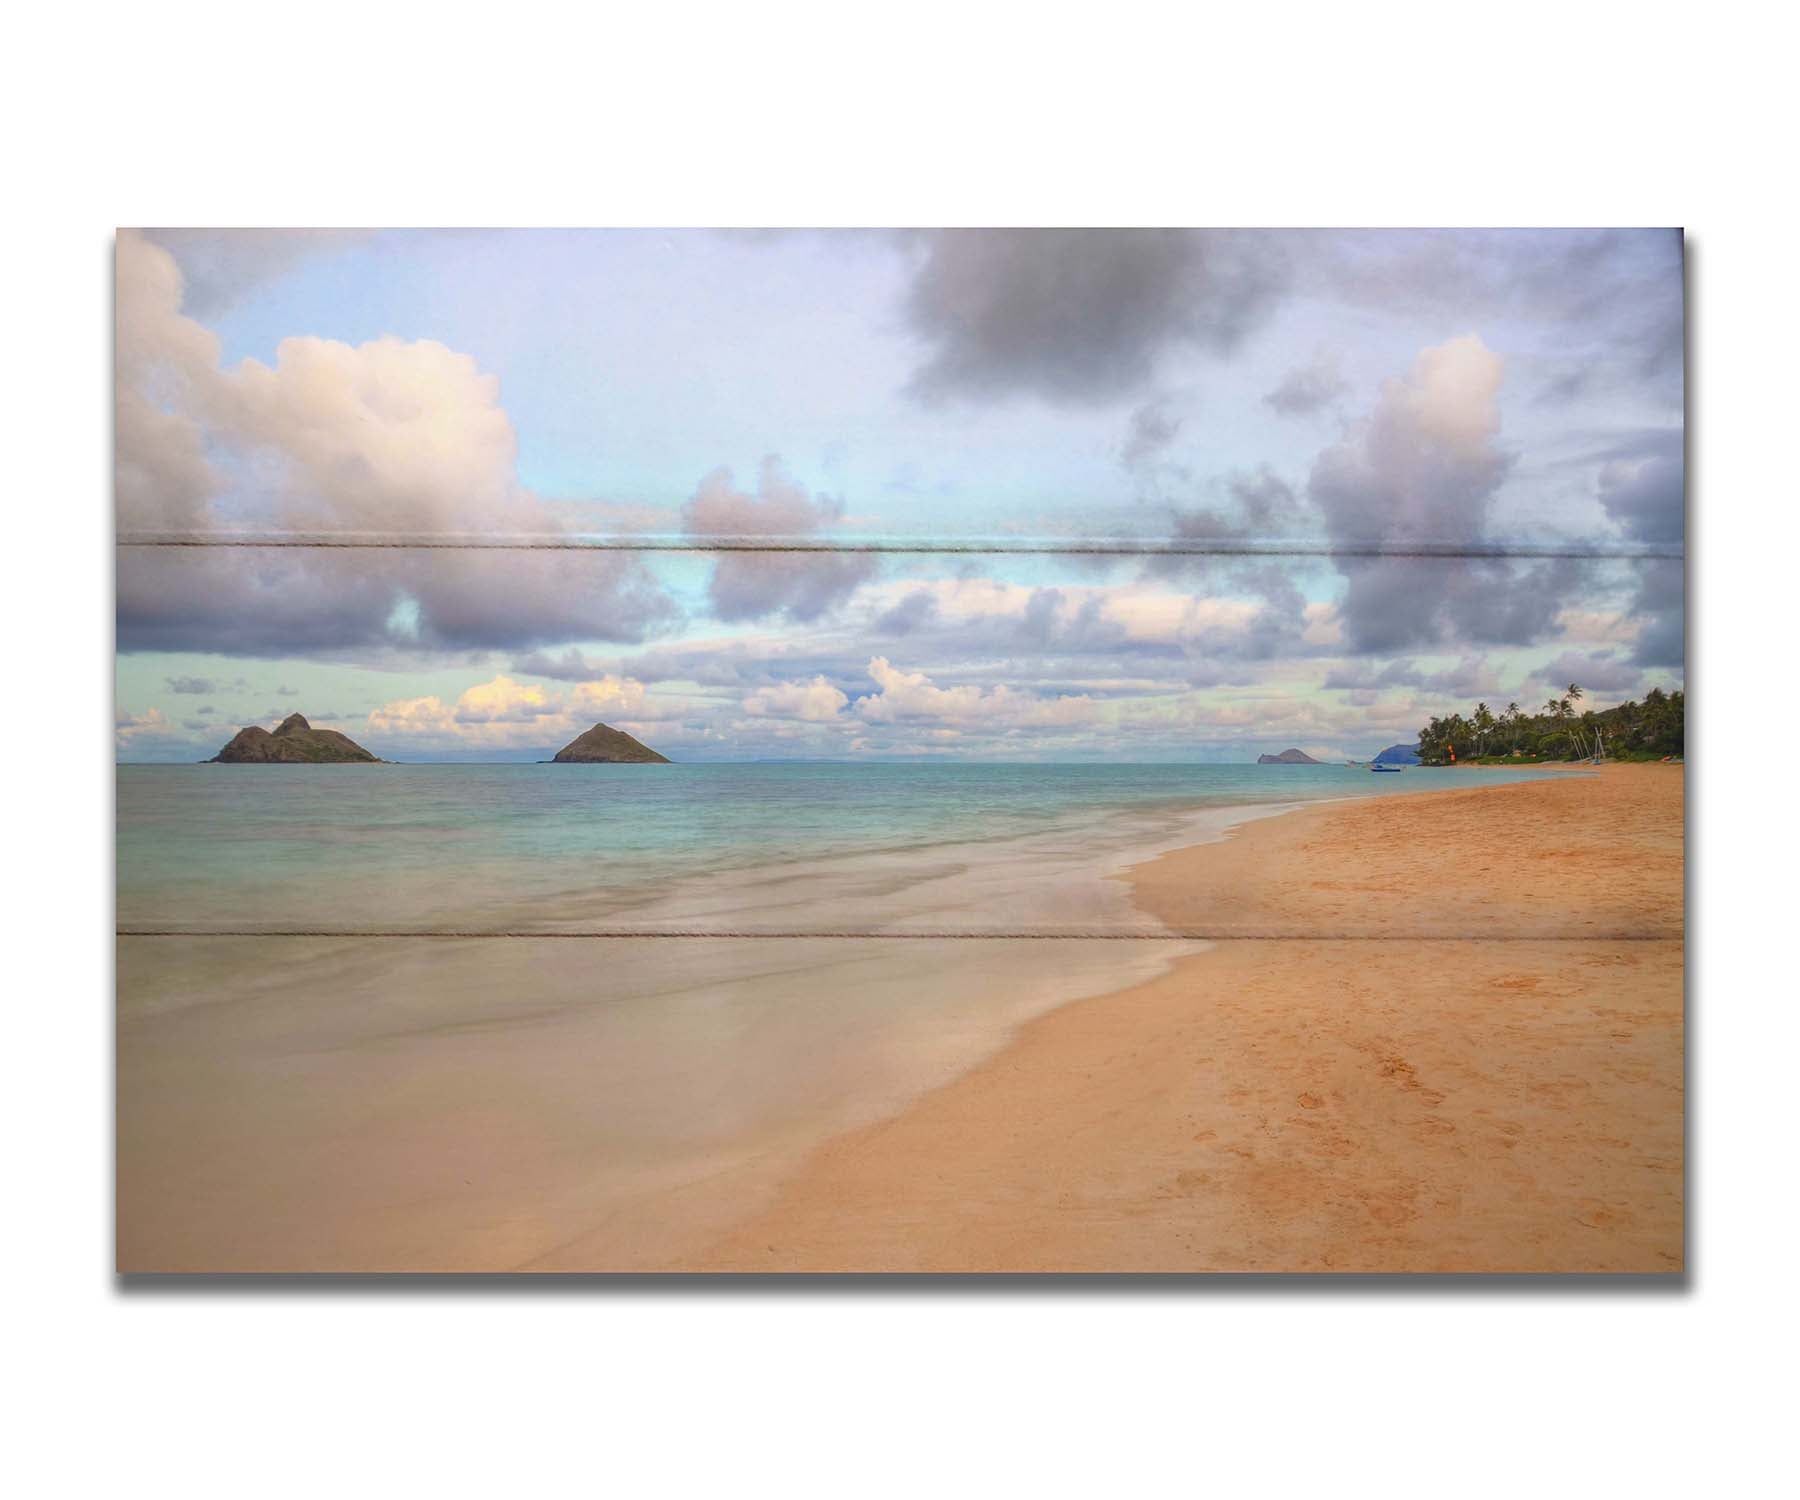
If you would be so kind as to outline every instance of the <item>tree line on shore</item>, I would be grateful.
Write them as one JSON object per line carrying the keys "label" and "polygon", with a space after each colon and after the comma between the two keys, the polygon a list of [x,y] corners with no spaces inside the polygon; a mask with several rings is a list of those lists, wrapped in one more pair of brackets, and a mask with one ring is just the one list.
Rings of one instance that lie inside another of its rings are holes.
{"label": "tree line on shore", "polygon": [[1573,683],[1534,713],[1527,713],[1515,701],[1497,714],[1483,701],[1466,717],[1459,712],[1446,718],[1433,717],[1419,733],[1418,755],[1426,766],[1485,759],[1583,760],[1598,755],[1616,759],[1660,759],[1684,754],[1684,693],[1651,689],[1641,702],[1630,701],[1605,710],[1578,710],[1584,691]]}

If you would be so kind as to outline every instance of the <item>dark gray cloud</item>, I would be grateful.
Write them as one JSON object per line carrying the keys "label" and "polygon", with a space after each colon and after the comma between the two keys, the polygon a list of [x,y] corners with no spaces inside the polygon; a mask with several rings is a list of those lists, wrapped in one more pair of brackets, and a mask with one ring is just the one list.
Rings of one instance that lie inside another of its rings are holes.
{"label": "dark gray cloud", "polygon": [[171,693],[186,695],[204,695],[214,693],[216,685],[215,680],[211,678],[194,676],[172,676],[165,679],[166,686]]}
{"label": "dark gray cloud", "polygon": [[812,623],[828,613],[878,572],[877,558],[866,554],[828,552],[822,553],[736,553],[721,557],[715,564],[709,591],[714,614],[722,621],[735,622],[761,619],[778,614],[795,623]]}
{"label": "dark gray cloud", "polygon": [[1330,354],[1321,354],[1308,364],[1290,369],[1274,389],[1264,396],[1264,403],[1284,417],[1309,417],[1326,409],[1348,394],[1349,386],[1342,376],[1337,359]]}
{"label": "dark gray cloud", "polygon": [[1654,391],[1679,406],[1684,360],[1683,246],[1679,230],[1420,230],[1416,231],[1342,231],[1300,236],[1310,283],[1349,303],[1387,312],[1398,308],[1448,329],[1479,327],[1507,319],[1534,324],[1548,334],[1539,399],[1557,402],[1604,390]]}
{"label": "dark gray cloud", "polygon": [[1066,405],[1102,404],[1133,395],[1149,384],[1166,355],[1183,347],[1227,355],[1269,314],[1288,282],[1282,243],[1255,232],[1165,229],[939,230],[920,237],[919,262],[907,302],[910,321],[930,352],[912,382],[915,392],[928,399],[1035,397]]}
{"label": "dark gray cloud", "polygon": [[1627,537],[1637,541],[1680,545],[1685,537],[1685,467],[1681,433],[1659,434],[1638,454],[1613,459],[1602,467],[1597,480],[1597,495],[1608,517],[1621,527]]}
{"label": "dark gray cloud", "polygon": [[1423,669],[1409,658],[1383,662],[1370,660],[1344,662],[1330,671],[1322,684],[1325,689],[1364,692],[1403,687],[1462,701],[1499,692],[1498,678],[1482,656],[1465,656],[1452,667],[1434,672]]}
{"label": "dark gray cloud", "polygon": [[1639,564],[1640,579],[1632,601],[1632,613],[1642,621],[1642,628],[1635,645],[1633,659],[1640,666],[1681,668],[1685,662],[1685,565],[1681,559],[1652,559]]}
{"label": "dark gray cloud", "polygon": [[541,650],[519,657],[514,661],[511,670],[516,673],[555,680],[581,682],[595,680],[607,675],[607,668],[571,646],[559,654]]}
{"label": "dark gray cloud", "polygon": [[1347,585],[1338,607],[1349,648],[1360,653],[1384,654],[1455,645],[1527,645],[1556,635],[1560,613],[1582,595],[1597,569],[1589,559],[1568,558],[1534,561],[1501,558],[1345,557],[1337,561]]}
{"label": "dark gray cloud", "polygon": [[[1307,510],[1303,496],[1266,464],[1256,470],[1231,473],[1215,483],[1223,493],[1223,505],[1173,508],[1168,525],[1171,538],[1183,542],[1278,539],[1298,535],[1317,522],[1316,514]],[[1193,571],[1192,554],[1178,554],[1157,563],[1163,571]]]}
{"label": "dark gray cloud", "polygon": [[885,636],[906,636],[929,626],[935,621],[937,614],[937,601],[932,593],[924,589],[916,589],[906,595],[895,605],[878,616],[874,622],[874,630]]}
{"label": "dark gray cloud", "polygon": [[[1633,442],[1617,446],[1599,469],[1595,490],[1606,515],[1633,541],[1680,549],[1685,540],[1685,460],[1683,436],[1679,429],[1640,434]],[[1638,667],[1682,667],[1685,656],[1685,564],[1679,557],[1650,559],[1634,564],[1639,573],[1629,610],[1642,624],[1631,661]]]}
{"label": "dark gray cloud", "polygon": [[[862,552],[722,552],[715,562],[708,590],[714,614],[722,621],[736,622],[782,615],[793,622],[812,622],[832,610],[878,571],[878,559]],[[729,470],[719,468],[705,477],[682,511],[687,533],[699,541],[741,538],[784,538],[807,541],[842,518],[842,504],[826,495],[812,496],[784,472],[778,457],[765,458],[755,494],[737,488]]]}
{"label": "dark gray cloud", "polygon": [[1513,465],[1513,456],[1498,445],[1501,360],[1472,335],[1424,350],[1405,379],[1389,382],[1370,416],[1342,440],[1318,454],[1307,491],[1331,541],[1347,551],[1337,562],[1346,582],[1339,613],[1349,645],[1356,652],[1403,652],[1451,642],[1524,644],[1549,634],[1560,611],[1582,585],[1590,571],[1582,559],[1522,562],[1502,557],[1357,556],[1351,549],[1392,548],[1398,555],[1419,544],[1465,548],[1474,554],[1496,544],[1488,533],[1493,501]]}
{"label": "dark gray cloud", "polygon": [[396,647],[438,651],[522,649],[577,640],[641,641],[677,623],[676,607],[636,556],[609,551],[501,552],[123,548],[117,566],[117,630],[119,651],[230,651],[247,656],[297,656],[371,647]]}
{"label": "dark gray cloud", "polygon": [[[1453,331],[1517,320],[1548,330],[1548,354],[1534,364],[1540,400],[1565,400],[1588,391],[1649,389],[1678,402],[1684,358],[1681,236],[1676,231],[1347,231],[1041,230],[939,230],[899,237],[918,261],[908,299],[909,320],[928,350],[912,388],[927,399],[999,399],[1027,395],[1066,405],[1104,404],[1141,393],[1171,356],[1185,348],[1227,356],[1294,290]],[[1293,371],[1267,398],[1274,410],[1297,416],[1320,411],[1342,392],[1328,363]]]}
{"label": "dark gray cloud", "polygon": [[1571,682],[1580,686],[1587,692],[1620,695],[1636,695],[1644,675],[1641,667],[1610,652],[1594,653],[1566,652],[1547,664],[1535,674],[1534,680],[1547,685],[1554,692],[1560,693]]}
{"label": "dark gray cloud", "polygon": [[1170,412],[1166,399],[1160,398],[1140,406],[1132,415],[1127,436],[1120,450],[1120,461],[1128,471],[1137,472],[1159,461],[1178,436],[1184,421]]}

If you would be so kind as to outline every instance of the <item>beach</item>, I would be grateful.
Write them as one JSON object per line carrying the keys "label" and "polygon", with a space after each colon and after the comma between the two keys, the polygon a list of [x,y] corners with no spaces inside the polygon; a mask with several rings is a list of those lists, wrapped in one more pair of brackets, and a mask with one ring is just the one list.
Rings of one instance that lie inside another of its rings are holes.
{"label": "beach", "polygon": [[1135,899],[1172,926],[1259,932],[1180,960],[1168,974],[1124,992],[1071,1005],[1029,1024],[1000,1055],[890,1120],[833,1141],[759,1214],[690,1262],[693,1269],[1088,1272],[1280,1271],[1673,1272],[1683,1268],[1683,775],[1681,767],[1634,764],[1527,785],[1484,786],[1471,770],[1467,789],[1307,809],[1237,828],[1229,862],[1198,849],[1169,854],[1128,873]]}
{"label": "beach", "polygon": [[[796,855],[755,875],[678,873],[657,890],[533,902],[565,936],[131,934],[119,937],[119,1266],[128,1271],[1673,1269],[1681,1257],[1681,768],[1637,766],[1514,781],[1476,771],[1393,777],[1414,795],[1367,795],[1371,778],[1282,768],[1247,784],[1359,799],[1160,810],[1135,803],[1100,818],[1037,817],[984,844],[926,841],[884,853]],[[350,907],[324,882],[325,910],[386,925],[430,904],[398,865]],[[130,916],[265,915],[279,909],[189,898],[189,882],[132,888]],[[349,836],[334,828],[294,846],[293,867]],[[435,833],[386,767],[385,799]],[[638,936],[579,936],[585,910]],[[506,883],[472,865],[463,883]]]}

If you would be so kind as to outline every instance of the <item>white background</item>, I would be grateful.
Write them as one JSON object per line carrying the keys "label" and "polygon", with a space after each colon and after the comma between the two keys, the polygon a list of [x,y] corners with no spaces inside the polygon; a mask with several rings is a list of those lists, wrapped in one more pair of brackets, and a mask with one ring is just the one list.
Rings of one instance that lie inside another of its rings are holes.
{"label": "white background", "polygon": [[[625,1493],[1738,1494],[1788,1472],[1777,1427],[1790,1422],[1796,1129],[1794,839],[1796,274],[1791,38],[1774,33],[1776,7],[1534,4],[1243,7],[1229,16],[1147,4],[668,7],[336,5],[27,8],[7,21],[4,535],[7,973],[4,1114],[7,1427],[0,1472],[15,1494],[274,1495]],[[110,238],[115,224],[856,224],[860,223],[1686,224],[1691,271],[1691,1274],[1685,1287],[1248,1282],[1139,1287],[563,1285],[122,1292],[111,1279]]]}

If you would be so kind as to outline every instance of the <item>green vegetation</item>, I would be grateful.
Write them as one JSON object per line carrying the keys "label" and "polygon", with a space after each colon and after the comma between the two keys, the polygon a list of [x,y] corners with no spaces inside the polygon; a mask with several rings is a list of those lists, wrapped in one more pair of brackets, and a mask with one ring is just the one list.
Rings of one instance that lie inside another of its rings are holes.
{"label": "green vegetation", "polygon": [[1684,756],[1684,693],[1652,689],[1641,703],[1633,701],[1609,709],[1576,711],[1584,692],[1572,683],[1561,696],[1551,699],[1536,714],[1526,714],[1515,701],[1497,716],[1484,701],[1468,716],[1433,717],[1420,732],[1418,751],[1422,764],[1433,765],[1475,761],[1525,763],[1587,759],[1597,754],[1617,760],[1652,760]]}

